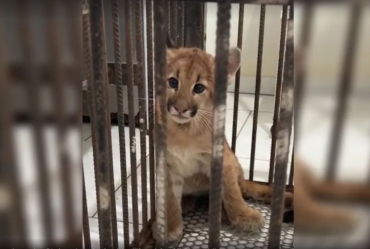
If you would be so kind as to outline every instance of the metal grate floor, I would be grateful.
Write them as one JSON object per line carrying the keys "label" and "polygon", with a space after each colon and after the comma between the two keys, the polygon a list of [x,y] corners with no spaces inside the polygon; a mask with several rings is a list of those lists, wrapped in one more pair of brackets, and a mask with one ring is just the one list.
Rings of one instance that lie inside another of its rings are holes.
{"label": "metal grate floor", "polygon": [[[261,229],[260,233],[254,234],[241,233],[236,231],[226,224],[222,224],[220,237],[221,243],[221,248],[233,249],[246,248],[267,248],[268,240],[268,233],[270,221],[270,207],[267,205],[248,202],[248,205],[260,211],[266,220],[265,227]],[[195,249],[208,248],[208,206],[205,204],[201,204],[187,213],[184,218],[184,233],[182,239],[177,243],[170,248],[190,248]],[[280,248],[294,248],[293,243],[294,229],[293,225],[283,224],[282,229]]]}

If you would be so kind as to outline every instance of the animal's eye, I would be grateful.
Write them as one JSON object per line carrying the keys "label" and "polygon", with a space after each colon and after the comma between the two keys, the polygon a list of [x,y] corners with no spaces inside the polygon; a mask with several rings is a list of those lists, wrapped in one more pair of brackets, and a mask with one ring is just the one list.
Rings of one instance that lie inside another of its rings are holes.
{"label": "animal's eye", "polygon": [[171,88],[177,89],[178,87],[178,80],[172,77],[168,79],[168,83]]}
{"label": "animal's eye", "polygon": [[193,92],[198,94],[202,93],[205,89],[205,86],[202,84],[198,83],[194,85]]}

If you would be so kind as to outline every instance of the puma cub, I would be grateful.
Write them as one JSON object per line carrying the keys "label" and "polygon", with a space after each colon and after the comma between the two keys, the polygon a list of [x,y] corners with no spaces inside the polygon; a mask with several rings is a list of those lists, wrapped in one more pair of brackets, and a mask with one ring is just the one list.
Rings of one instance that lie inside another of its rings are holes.
{"label": "puma cub", "polygon": [[[209,192],[210,174],[211,170],[213,105],[212,100],[215,82],[214,75],[215,65],[214,58],[203,50],[196,48],[167,49],[167,66],[166,70],[167,82],[167,91],[166,95],[167,105],[167,156],[168,176],[167,215],[168,238],[170,242],[179,239],[182,235],[183,226],[182,213],[183,204],[188,205],[190,203],[182,203],[182,197],[202,194]],[[266,222],[260,212],[248,206],[244,198],[249,198],[269,203],[272,195],[272,188],[267,186],[252,182],[244,179],[243,170],[225,138],[224,147],[224,154],[222,198],[223,207],[226,217],[235,228],[243,231],[252,232],[258,231]],[[241,52],[238,48],[231,48],[229,55],[228,75],[230,80],[239,68]],[[293,194],[286,192],[285,197],[286,206],[291,206],[293,202]],[[162,115],[157,101],[157,115]]]}

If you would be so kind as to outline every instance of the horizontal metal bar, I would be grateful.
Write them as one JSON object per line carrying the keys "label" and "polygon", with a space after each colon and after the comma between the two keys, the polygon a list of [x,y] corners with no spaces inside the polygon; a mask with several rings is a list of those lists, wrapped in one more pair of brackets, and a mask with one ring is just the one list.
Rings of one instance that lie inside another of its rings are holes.
{"label": "horizontal metal bar", "polygon": [[[290,4],[288,3],[292,0],[232,0],[231,2],[234,4],[257,4],[276,5],[283,5]],[[294,3],[342,3],[347,2],[349,3],[354,1],[352,0],[294,0]],[[218,2],[218,0],[168,0],[171,1],[176,1],[195,2],[206,2],[204,3],[211,2]]]}
{"label": "horizontal metal bar", "polygon": [[[20,84],[27,81],[25,72],[27,65],[14,63],[9,65],[9,76],[14,82],[14,84]],[[53,73],[51,70],[50,65],[44,64],[45,65],[39,64],[34,66],[35,69],[39,74],[40,79],[42,79],[41,85],[46,84],[51,80]],[[107,62],[108,70],[108,84],[116,84],[115,77],[115,62]],[[64,65],[62,63],[62,74],[67,75],[71,75],[75,70],[72,64],[68,63],[70,64]],[[126,71],[127,63],[121,63],[122,69],[122,79],[127,77]],[[139,66],[135,62],[133,65],[134,69]],[[127,85],[127,81],[123,81],[123,85]],[[81,84],[82,86],[82,81]]]}
{"label": "horizontal metal bar", "polygon": [[[258,4],[275,5],[279,5],[288,4],[290,0],[231,0],[231,3],[248,4]],[[168,0],[171,1],[176,1],[195,2],[218,2],[218,0],[196,0],[198,1],[192,0]]]}

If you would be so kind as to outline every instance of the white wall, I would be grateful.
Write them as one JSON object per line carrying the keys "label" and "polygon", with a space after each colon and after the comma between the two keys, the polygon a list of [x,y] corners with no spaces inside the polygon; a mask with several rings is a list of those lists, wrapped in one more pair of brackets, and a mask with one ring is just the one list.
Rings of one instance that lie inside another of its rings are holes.
{"label": "white wall", "polygon": [[[249,5],[244,6],[243,44],[242,55],[241,78],[241,92],[254,92],[255,80],[257,64],[257,55],[259,31],[260,13],[260,5]],[[268,94],[273,94],[275,90],[275,86],[279,48],[281,19],[281,6],[266,6],[264,41],[263,51],[262,80],[261,93]],[[217,3],[207,3],[206,22],[206,51],[212,54],[215,54],[216,31],[217,9]],[[236,46],[237,43],[239,8],[239,4],[232,4],[231,21],[230,46]],[[233,91],[233,86],[230,86],[229,90]]]}
{"label": "white wall", "polygon": [[[312,33],[310,44],[310,48],[307,54],[307,66],[308,84],[309,90],[320,91],[331,91],[338,86],[338,81],[342,67],[344,52],[344,48],[347,37],[350,10],[346,4],[325,4],[321,4],[315,7],[313,14]],[[360,35],[357,46],[357,51],[354,76],[355,87],[354,91],[361,92],[367,91],[369,94],[370,64],[370,7],[368,4],[363,11],[363,17],[360,21]],[[298,44],[301,29],[300,28],[302,21],[302,6],[297,4],[295,8],[295,36],[296,44]]]}
{"label": "white wall", "polygon": [[[313,17],[311,43],[311,47],[308,52],[307,77],[309,87],[320,91],[326,90],[331,91],[337,87],[341,71],[345,40],[347,36],[347,27],[349,19],[349,9],[347,5],[331,4],[321,5],[315,8]],[[281,6],[266,6],[265,30],[262,71],[262,82],[261,93],[268,94],[274,94],[275,89],[278,55],[279,39],[280,41],[281,10]],[[259,5],[245,5],[242,60],[241,73],[241,92],[254,92],[256,70],[260,7]],[[368,4],[364,9],[364,13],[361,22],[360,33],[354,77],[355,85],[355,91],[365,93],[370,93],[370,45],[370,7]],[[215,55],[217,8],[217,3],[208,3],[206,15],[206,51]],[[236,46],[237,42],[237,33],[239,6],[238,4],[233,4],[231,14],[231,29],[230,46]],[[296,3],[295,8],[295,20],[294,27],[296,46],[299,40],[302,16],[302,6]],[[229,91],[233,91],[233,86],[229,86]]]}

